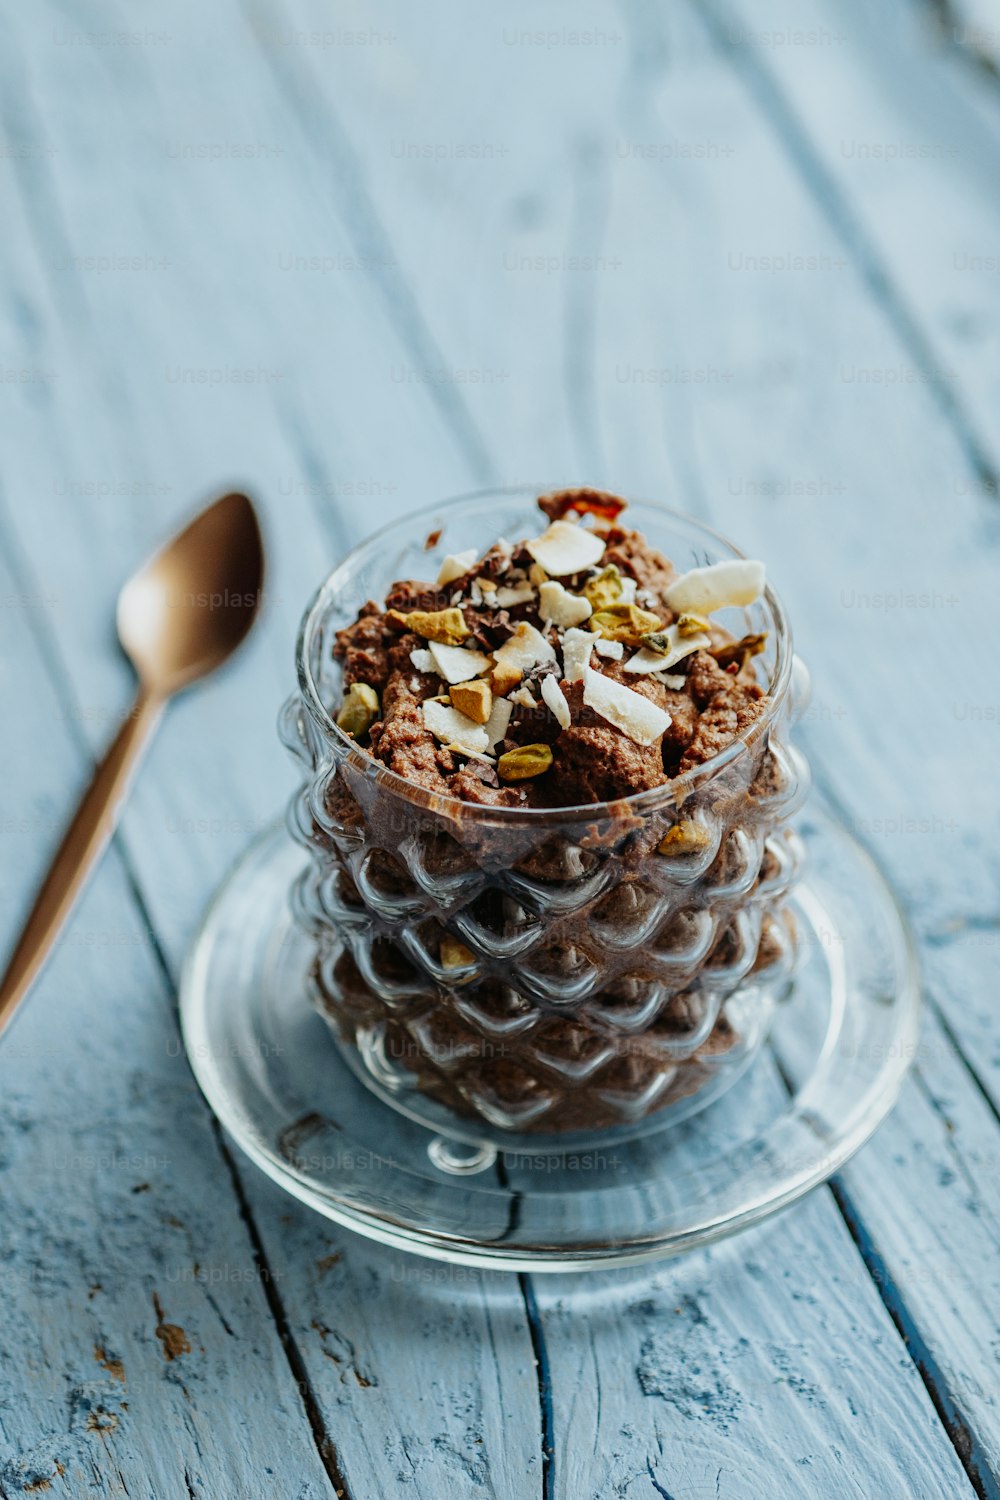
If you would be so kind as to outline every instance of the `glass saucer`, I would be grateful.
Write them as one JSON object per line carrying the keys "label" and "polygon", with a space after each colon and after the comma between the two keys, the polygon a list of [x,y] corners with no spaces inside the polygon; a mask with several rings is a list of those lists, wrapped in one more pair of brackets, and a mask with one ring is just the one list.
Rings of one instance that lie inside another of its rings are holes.
{"label": "glass saucer", "polygon": [[358,1078],[306,992],[311,945],[292,920],[287,896],[306,858],[278,823],[251,847],[216,896],[188,958],[181,987],[181,1021],[189,1061],[210,1106],[243,1151],[286,1190],[324,1215],[379,1241],[436,1259],[497,1269],[561,1272],[639,1263],[679,1253],[758,1222],[829,1178],[870,1136],[894,1103],[919,1037],[919,986],[912,946],[894,898],[870,857],[818,802],[797,824],[807,850],[806,872],[791,900],[802,949],[798,970],[777,1010],[769,1041],[740,1080],[691,1119],[666,1119],[633,1139],[597,1135],[567,1143],[556,1136],[483,1140],[471,1126],[430,1128],[372,1093]]}

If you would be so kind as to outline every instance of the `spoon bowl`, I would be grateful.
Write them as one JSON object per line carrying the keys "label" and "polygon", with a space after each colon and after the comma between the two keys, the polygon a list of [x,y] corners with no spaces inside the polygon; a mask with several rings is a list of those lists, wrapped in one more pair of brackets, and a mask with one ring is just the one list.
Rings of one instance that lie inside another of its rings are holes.
{"label": "spoon bowl", "polygon": [[246,496],[235,491],[218,499],[156,553],[123,587],[117,605],[117,628],[121,645],[132,662],[145,689],[161,697],[169,696],[219,667],[245,638],[259,611],[264,572],[264,550],[259,524],[252,504]]}

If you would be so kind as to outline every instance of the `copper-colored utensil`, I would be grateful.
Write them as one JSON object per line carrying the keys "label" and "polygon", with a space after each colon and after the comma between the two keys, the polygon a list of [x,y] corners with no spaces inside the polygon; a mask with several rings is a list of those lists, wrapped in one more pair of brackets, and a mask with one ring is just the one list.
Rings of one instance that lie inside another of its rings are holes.
{"label": "copper-colored utensil", "polygon": [[242,642],[258,614],[264,571],[263,541],[254,508],[245,494],[229,493],[207,508],[127,581],[117,602],[118,637],[139,678],[135,705],[98,768],[54,858],[0,985],[0,1028],[1,1032],[39,973],[74,902],[111,836],[138,761],[170,697],[220,666]]}

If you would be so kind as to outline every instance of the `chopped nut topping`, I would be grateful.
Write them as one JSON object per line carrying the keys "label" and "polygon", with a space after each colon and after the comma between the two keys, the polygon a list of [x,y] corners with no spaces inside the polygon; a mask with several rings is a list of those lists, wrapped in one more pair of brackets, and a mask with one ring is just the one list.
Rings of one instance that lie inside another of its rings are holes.
{"label": "chopped nut topping", "polygon": [[713,648],[709,652],[723,669],[735,664],[740,671],[751,658],[763,652],[767,637],[767,632],[747,634],[739,640]]}
{"label": "chopped nut topping", "polygon": [[542,775],[550,769],[554,759],[551,747],[543,743],[517,747],[500,757],[497,768],[502,781],[518,781],[535,778]]}
{"label": "chopped nut topping", "polygon": [[508,660],[498,662],[491,676],[491,688],[497,698],[503,699],[520,683],[523,675],[522,670],[512,662]]}
{"label": "chopped nut topping", "polygon": [[678,635],[683,638],[705,634],[709,628],[709,622],[704,618],[694,613],[686,612],[681,614],[676,622],[676,628]]}
{"label": "chopped nut topping", "polygon": [[380,713],[380,703],[378,694],[371,686],[361,683],[355,683],[350,687],[336,720],[337,726],[356,740],[360,739],[366,734]]}
{"label": "chopped nut topping", "polygon": [[[456,646],[469,637],[470,633],[461,610],[454,606],[446,609],[435,611],[414,610],[403,616],[406,627],[424,638],[445,645]],[[394,615],[398,613],[393,610],[390,614]]]}
{"label": "chopped nut topping", "polygon": [[476,724],[484,725],[488,723],[492,711],[493,699],[489,685],[483,681],[469,681],[453,686],[450,693],[450,699],[453,706]]}
{"label": "chopped nut topping", "polygon": [[595,612],[604,610],[619,603],[626,602],[622,575],[617,565],[611,564],[584,585],[584,594]]}
{"label": "chopped nut topping", "polygon": [[632,646],[639,646],[650,633],[658,630],[661,624],[659,617],[651,612],[640,609],[637,605],[629,603],[609,606],[596,612],[589,621],[592,631],[606,639],[616,641]]}
{"label": "chopped nut topping", "polygon": [[709,847],[712,842],[712,836],[704,826],[694,820],[685,820],[673,826],[658,846],[659,852],[665,855],[683,855],[700,852]]}

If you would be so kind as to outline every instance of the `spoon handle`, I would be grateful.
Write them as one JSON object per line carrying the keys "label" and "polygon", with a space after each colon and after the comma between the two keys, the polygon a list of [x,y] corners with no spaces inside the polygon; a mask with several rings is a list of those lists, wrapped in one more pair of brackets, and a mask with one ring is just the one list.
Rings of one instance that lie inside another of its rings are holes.
{"label": "spoon handle", "polygon": [[38,975],[86,879],[103,852],[113,832],[134,770],[162,710],[162,700],[140,688],[133,709],[101,761],[53,860],[0,985],[0,1033]]}

